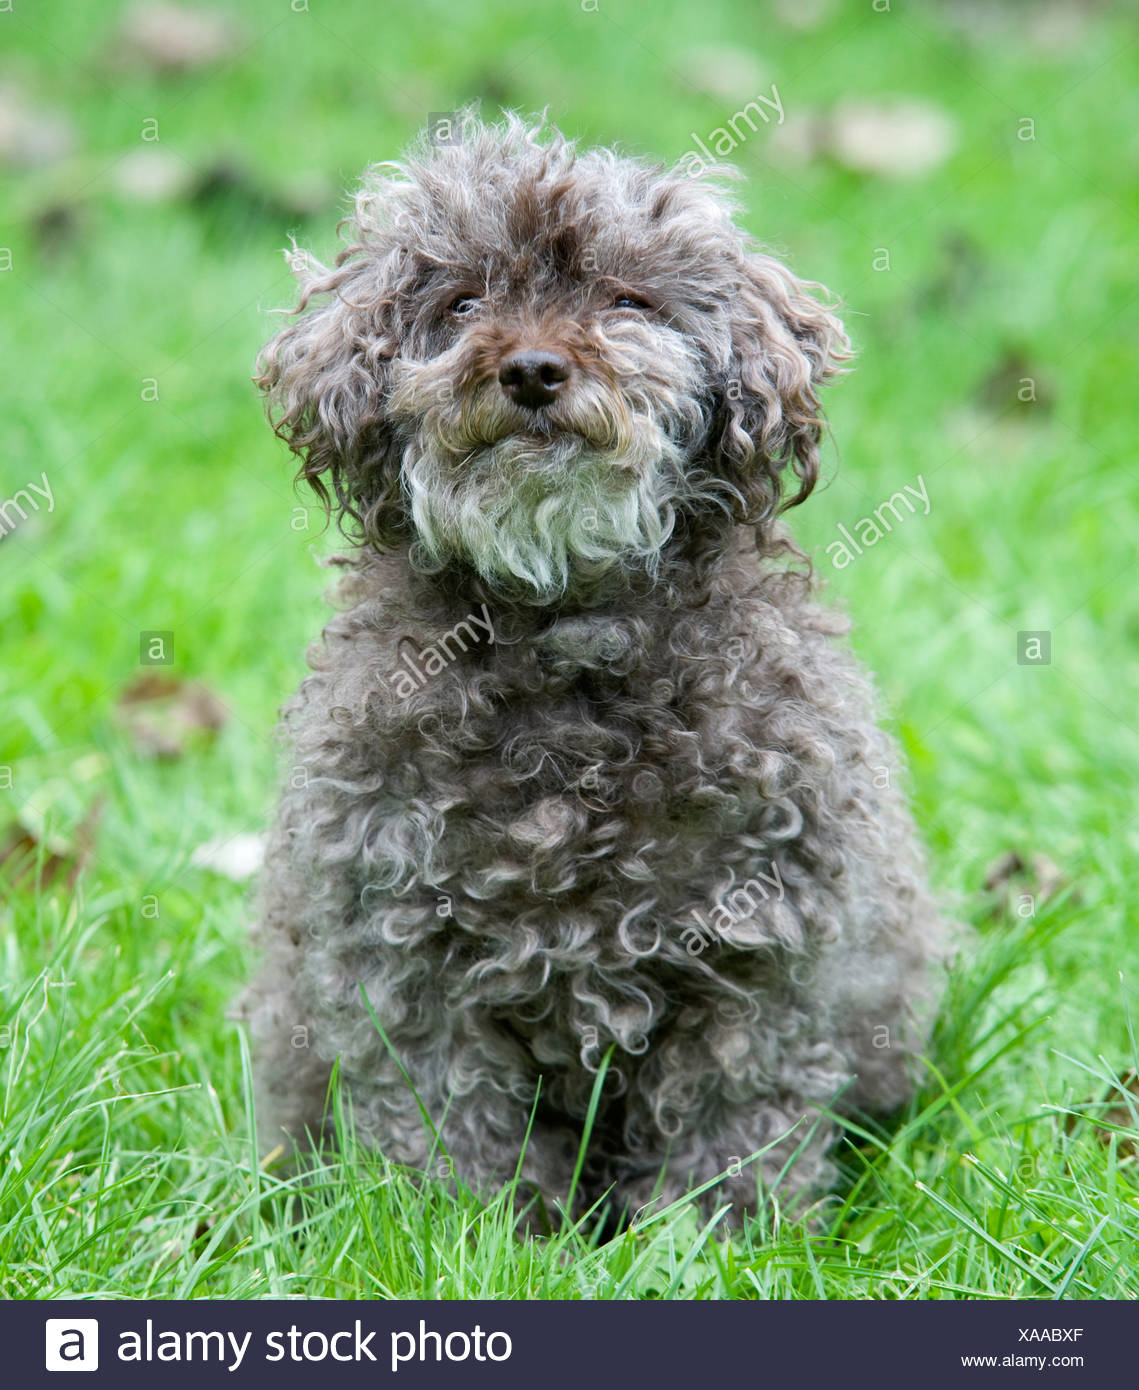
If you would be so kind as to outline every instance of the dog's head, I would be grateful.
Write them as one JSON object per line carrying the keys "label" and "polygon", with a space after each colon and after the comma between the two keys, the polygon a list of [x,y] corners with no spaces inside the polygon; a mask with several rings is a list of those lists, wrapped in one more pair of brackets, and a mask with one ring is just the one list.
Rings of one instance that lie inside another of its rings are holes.
{"label": "dog's head", "polygon": [[[842,327],[806,286],[772,258],[751,251],[734,223],[732,204],[715,184],[600,150],[579,153],[558,134],[511,117],[494,127],[466,118],[454,143],[424,144],[404,163],[372,169],[355,201],[353,242],[329,269],[296,250],[290,259],[303,287],[289,325],[265,348],[258,370],[278,430],[303,461],[300,472],[360,540],[381,547],[409,541],[420,568],[467,564],[494,588],[530,602],[554,602],[572,589],[611,584],[634,571],[654,573],[682,516],[690,529],[702,514],[727,511],[740,523],[762,526],[810,492],[817,475],[820,425],[817,389],[847,353]],[[787,468],[797,477],[794,495],[784,498]]]}

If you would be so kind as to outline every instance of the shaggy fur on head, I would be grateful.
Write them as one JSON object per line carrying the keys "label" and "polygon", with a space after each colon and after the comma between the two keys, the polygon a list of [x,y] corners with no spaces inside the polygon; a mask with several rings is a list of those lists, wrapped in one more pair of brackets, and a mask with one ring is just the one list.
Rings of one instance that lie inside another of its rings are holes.
{"label": "shaggy fur on head", "polygon": [[[719,186],[602,150],[580,152],[556,133],[510,118],[496,127],[467,121],[463,139],[370,171],[356,200],[351,243],[330,269],[295,251],[301,303],[262,357],[259,381],[306,478],[358,544],[308,677],[283,717],[294,760],[263,880],[262,971],[246,997],[259,1051],[260,1119],[269,1145],[324,1133],[329,1072],[338,1058],[359,1132],[395,1162],[422,1167],[434,1144],[417,1102],[426,1105],[459,1177],[484,1192],[513,1176],[536,1093],[540,1097],[522,1173],[549,1202],[565,1199],[598,1066],[613,1049],[592,1138],[584,1202],[608,1190],[626,1211],[727,1172],[712,1198],[754,1207],[758,1179],[789,1194],[822,1192],[832,1180],[830,1106],[890,1109],[906,1098],[944,936],[897,779],[897,753],[875,722],[871,688],[837,638],[845,623],[819,607],[777,513],[809,495],[818,471],[819,388],[848,354],[842,328],[811,287],[747,243]],[[509,374],[521,360],[542,402],[520,400]]]}

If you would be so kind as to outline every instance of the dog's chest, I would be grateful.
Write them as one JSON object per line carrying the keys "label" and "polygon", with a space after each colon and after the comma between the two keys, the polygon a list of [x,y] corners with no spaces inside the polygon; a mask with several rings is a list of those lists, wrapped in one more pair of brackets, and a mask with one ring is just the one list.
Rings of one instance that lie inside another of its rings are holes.
{"label": "dog's chest", "polygon": [[558,655],[552,677],[548,666],[493,670],[472,701],[468,679],[459,705],[440,691],[440,709],[403,731],[401,762],[390,772],[414,794],[392,808],[385,838],[404,850],[414,845],[416,886],[434,898],[465,958],[478,943],[540,941],[549,970],[573,969],[580,943],[608,943],[602,954],[615,960],[651,940],[665,918],[677,933],[693,907],[714,902],[718,886],[751,877],[770,825],[787,824],[740,756],[741,738],[706,689],[700,702],[682,699],[682,681],[660,661],[651,680],[574,667]]}
{"label": "dog's chest", "polygon": [[[636,619],[560,630],[544,645],[496,639],[468,650],[402,700],[388,686],[366,699],[368,738],[356,724],[338,745],[335,776],[323,780],[334,813],[323,819],[339,853],[355,853],[357,939],[367,950],[413,952],[448,1008],[459,1013],[481,1005],[547,1059],[576,1039],[614,1037],[632,1052],[680,1000],[688,1007],[729,978],[753,991],[780,952],[807,950],[793,893],[785,900],[779,867],[814,873],[800,834],[812,802],[806,751],[816,740],[810,728],[795,743],[786,712],[802,709],[797,687],[784,694],[759,639],[737,621],[704,612],[703,626],[671,627],[655,638]],[[371,674],[393,658],[390,644],[366,665]]]}

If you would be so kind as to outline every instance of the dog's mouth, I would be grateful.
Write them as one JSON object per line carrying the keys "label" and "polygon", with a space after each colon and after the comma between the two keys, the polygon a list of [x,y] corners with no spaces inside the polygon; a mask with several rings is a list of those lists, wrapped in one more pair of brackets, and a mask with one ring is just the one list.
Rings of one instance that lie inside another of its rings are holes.
{"label": "dog's mouth", "polygon": [[606,460],[619,468],[622,457],[622,441],[612,434],[598,434],[570,426],[553,426],[538,428],[530,427],[502,431],[492,437],[480,440],[462,454],[461,462],[468,465],[483,459],[524,471],[549,469],[562,470],[587,457],[595,460]]}
{"label": "dog's mouth", "polygon": [[519,412],[516,417],[502,418],[502,413],[495,411],[460,417],[453,432],[436,426],[435,438],[440,443],[453,448],[455,453],[470,456],[486,451],[505,449],[508,453],[516,450],[534,458],[557,455],[562,462],[575,451],[588,451],[591,455],[617,457],[628,447],[631,430],[630,422],[612,412],[583,418],[566,412],[551,413],[537,419]]}
{"label": "dog's mouth", "polygon": [[557,399],[540,408],[528,408],[511,400],[493,379],[465,385],[462,392],[423,376],[409,375],[392,394],[390,414],[401,421],[409,439],[415,438],[423,448],[442,453],[462,466],[498,455],[505,463],[516,457],[532,466],[540,466],[544,459],[565,464],[578,454],[617,459],[630,450],[637,432],[650,424],[636,418],[614,383],[579,373]]}

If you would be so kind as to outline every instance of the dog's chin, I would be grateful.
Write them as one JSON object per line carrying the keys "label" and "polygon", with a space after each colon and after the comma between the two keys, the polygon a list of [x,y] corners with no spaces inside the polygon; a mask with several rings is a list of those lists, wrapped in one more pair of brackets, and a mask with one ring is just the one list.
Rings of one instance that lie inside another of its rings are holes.
{"label": "dog's chin", "polygon": [[461,458],[431,437],[419,436],[404,453],[403,474],[417,536],[414,555],[424,568],[439,569],[458,562],[473,567],[491,589],[515,601],[544,605],[617,587],[633,574],[654,574],[674,523],[673,501],[681,458],[662,432],[649,428],[616,450],[569,428],[514,432],[474,447]]}

